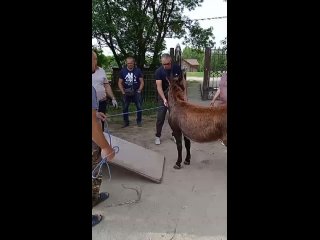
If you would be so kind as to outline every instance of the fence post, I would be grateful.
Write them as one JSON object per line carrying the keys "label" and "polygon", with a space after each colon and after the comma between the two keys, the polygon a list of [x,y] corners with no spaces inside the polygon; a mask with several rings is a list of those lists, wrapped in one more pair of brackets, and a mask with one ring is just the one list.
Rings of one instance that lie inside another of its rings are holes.
{"label": "fence post", "polygon": [[207,47],[205,49],[205,55],[204,72],[204,76],[202,88],[202,100],[206,100],[208,99],[209,89],[210,76],[211,62],[211,48]]}

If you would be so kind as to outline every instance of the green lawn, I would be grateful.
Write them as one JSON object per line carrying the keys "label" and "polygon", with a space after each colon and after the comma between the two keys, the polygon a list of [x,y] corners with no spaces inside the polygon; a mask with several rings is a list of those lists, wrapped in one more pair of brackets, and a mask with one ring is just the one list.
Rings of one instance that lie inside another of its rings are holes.
{"label": "green lawn", "polygon": [[187,72],[187,77],[203,77],[204,76],[204,72]]}

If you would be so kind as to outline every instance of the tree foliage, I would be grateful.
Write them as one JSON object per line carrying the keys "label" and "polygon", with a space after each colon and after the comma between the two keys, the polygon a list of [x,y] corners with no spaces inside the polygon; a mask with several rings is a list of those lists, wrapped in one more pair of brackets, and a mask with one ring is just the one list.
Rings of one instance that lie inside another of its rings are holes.
{"label": "tree foliage", "polygon": [[138,66],[150,65],[151,68],[158,65],[161,52],[166,49],[164,41],[166,37],[178,38],[185,37],[185,42],[199,49],[204,47],[213,45],[213,38],[212,28],[202,29],[197,21],[194,21],[183,15],[185,9],[192,10],[201,5],[204,0],[92,0],[92,37],[97,39],[99,43],[102,47],[108,46],[112,52],[118,66],[121,67],[125,58],[129,56],[135,57]]}
{"label": "tree foliage", "polygon": [[97,55],[97,60],[98,66],[102,67],[103,69],[108,70],[110,71],[112,67],[117,67],[117,64],[113,56],[106,56],[103,54],[103,50],[99,48],[95,47],[93,49]]}

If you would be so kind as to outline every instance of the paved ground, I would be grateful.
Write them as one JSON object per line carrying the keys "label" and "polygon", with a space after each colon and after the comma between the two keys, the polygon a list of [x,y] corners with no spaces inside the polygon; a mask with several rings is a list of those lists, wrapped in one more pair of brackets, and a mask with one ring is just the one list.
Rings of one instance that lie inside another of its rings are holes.
{"label": "paved ground", "polygon": [[[110,198],[93,209],[93,213],[100,213],[104,215],[103,221],[98,225],[92,228],[92,235],[94,240],[158,240],[167,240],[171,239],[180,240],[185,239],[222,240],[227,239],[227,148],[217,142],[202,144],[191,142],[191,165],[178,170],[173,169],[177,156],[176,146],[171,139],[170,128],[166,121],[163,130],[162,142],[160,146],[154,145],[155,117],[144,118],[143,127],[131,126],[122,130],[119,124],[110,123],[109,127],[112,134],[144,147],[163,154],[166,158],[163,181],[160,185],[138,175],[118,167],[111,167],[111,181],[108,180],[107,168],[103,172],[104,176],[102,190],[110,192]],[[209,101],[200,101],[199,84],[191,84],[189,91],[189,101],[201,105],[209,105]],[[127,187],[137,189],[141,195],[140,201],[134,202],[139,197],[136,191]],[[185,148],[182,155],[185,156]]]}

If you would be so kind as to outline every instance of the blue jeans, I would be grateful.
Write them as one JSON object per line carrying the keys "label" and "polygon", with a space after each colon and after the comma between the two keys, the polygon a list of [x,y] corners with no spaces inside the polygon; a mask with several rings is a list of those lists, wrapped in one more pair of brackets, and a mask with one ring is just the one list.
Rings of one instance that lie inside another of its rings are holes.
{"label": "blue jeans", "polygon": [[[136,107],[137,113],[137,120],[136,118],[137,123],[141,123],[142,119],[142,100],[141,93],[135,92],[135,95],[133,96],[128,96],[124,95],[123,98],[123,113],[124,113],[123,117],[125,124],[129,124],[129,114],[127,113],[129,109],[129,106],[131,102],[135,103]],[[125,114],[126,113],[128,114]]]}

